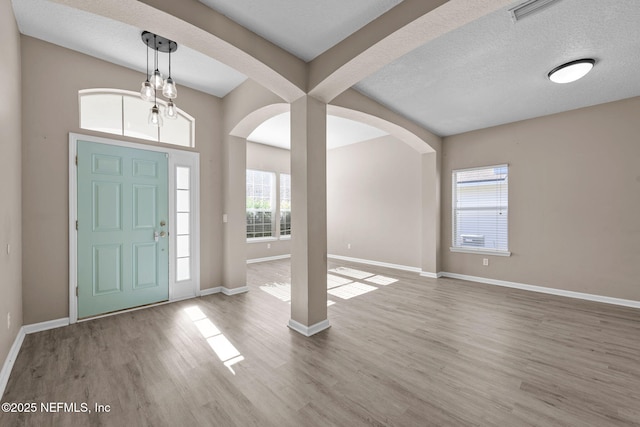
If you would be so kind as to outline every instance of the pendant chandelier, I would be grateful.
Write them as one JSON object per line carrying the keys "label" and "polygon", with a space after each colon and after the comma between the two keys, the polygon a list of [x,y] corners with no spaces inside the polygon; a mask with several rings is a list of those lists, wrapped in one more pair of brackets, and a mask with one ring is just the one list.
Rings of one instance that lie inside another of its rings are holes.
{"label": "pendant chandelier", "polygon": [[[162,114],[157,102],[157,92],[160,91],[163,96],[168,99],[164,114],[165,118],[170,119],[177,119],[177,107],[173,101],[177,96],[177,88],[171,76],[171,53],[177,50],[177,43],[163,37],[147,31],[143,31],[141,35],[142,40],[147,47],[147,58],[146,79],[142,84],[140,95],[143,100],[154,103],[150,110],[148,121],[150,125],[161,127],[163,123]],[[168,53],[168,76],[165,81],[162,74],[159,70],[158,61],[158,53]],[[152,74],[149,74],[149,49],[153,49],[154,61],[154,70]]]}

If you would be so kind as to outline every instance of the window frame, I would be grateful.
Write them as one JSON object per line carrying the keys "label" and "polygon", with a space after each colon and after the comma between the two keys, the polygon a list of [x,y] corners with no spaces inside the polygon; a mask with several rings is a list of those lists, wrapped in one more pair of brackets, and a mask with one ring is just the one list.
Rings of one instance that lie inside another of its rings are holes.
{"label": "window frame", "polygon": [[[189,122],[189,145],[184,145],[163,141],[161,137],[161,128],[158,128],[157,135],[155,139],[125,135],[125,114],[123,106],[125,97],[133,98],[139,100],[141,95],[137,92],[127,90],[110,88],[92,88],[88,89],[82,89],[78,91],[78,125],[80,129],[112,135],[124,136],[124,137],[156,142],[162,144],[174,147],[180,147],[190,149],[196,148],[195,141],[195,118],[178,107],[176,107],[177,113]],[[120,114],[122,118],[121,123],[121,127],[120,133],[110,132],[87,128],[82,127],[82,100],[83,96],[100,95],[100,94],[122,96]],[[166,108],[167,102],[161,99],[157,99],[158,106],[162,108]]]}
{"label": "window frame", "polygon": [[[173,168],[175,193],[175,211],[174,228],[174,242],[175,246],[172,260],[175,264],[174,275],[174,279],[176,283],[191,281],[193,274],[193,260],[194,252],[192,249],[192,243],[195,236],[193,234],[193,220],[194,214],[192,211],[192,205],[191,200],[193,196],[193,169],[192,165],[175,164]],[[188,192],[189,200],[188,210],[181,210],[179,204],[179,194],[184,191]],[[179,241],[186,236],[188,243],[188,255],[179,254]],[[187,214],[187,232],[179,232],[178,217]],[[181,187],[179,183],[181,181],[180,177],[179,169],[187,169],[187,178],[186,187]],[[188,277],[181,277],[180,274],[183,269],[181,266],[181,260],[187,260],[188,270]]]}
{"label": "window frame", "polygon": [[[276,224],[279,224],[279,220],[276,221],[277,208],[276,205],[278,195],[277,192],[277,176],[276,172],[272,171],[250,168],[246,168],[245,173],[245,178],[248,171],[257,172],[268,174],[271,176],[271,184],[272,190],[270,195],[271,221],[271,236],[248,237],[247,227],[249,225],[246,220],[246,214],[248,210],[245,203],[245,235],[247,242],[254,242],[277,241],[278,239],[276,233]],[[245,201],[248,197],[246,186],[246,177],[245,180]]]}
{"label": "window frame", "polygon": [[[499,164],[478,167],[459,169],[454,169],[451,171],[452,187],[452,192],[451,232],[451,245],[450,252],[466,253],[486,255],[503,256],[508,257],[512,255],[509,249],[509,218],[508,214],[509,210],[508,206],[509,196],[508,180],[509,176],[509,164]],[[458,189],[457,182],[457,173],[491,169],[497,168],[507,168],[507,219],[506,224],[507,250],[497,249],[493,249],[481,247],[476,248],[468,246],[456,246],[456,234],[457,228],[456,223],[458,210],[456,206]]]}
{"label": "window frame", "polygon": [[282,222],[281,217],[283,212],[288,212],[291,216],[291,208],[284,210],[282,208],[283,195],[282,197],[282,176],[284,175],[288,176],[289,184],[289,197],[288,201],[291,203],[291,173],[278,172],[278,210],[277,214],[278,218],[278,236],[280,240],[287,240],[291,239],[291,224],[289,220],[288,234],[282,234]]}

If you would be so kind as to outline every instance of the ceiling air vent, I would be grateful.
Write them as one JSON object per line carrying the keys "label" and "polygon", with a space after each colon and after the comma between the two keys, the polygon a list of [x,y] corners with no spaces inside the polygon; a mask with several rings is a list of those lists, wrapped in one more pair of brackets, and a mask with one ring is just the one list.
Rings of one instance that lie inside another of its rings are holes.
{"label": "ceiling air vent", "polygon": [[550,5],[559,0],[528,0],[521,4],[510,9],[508,9],[514,22],[518,22],[520,20]]}

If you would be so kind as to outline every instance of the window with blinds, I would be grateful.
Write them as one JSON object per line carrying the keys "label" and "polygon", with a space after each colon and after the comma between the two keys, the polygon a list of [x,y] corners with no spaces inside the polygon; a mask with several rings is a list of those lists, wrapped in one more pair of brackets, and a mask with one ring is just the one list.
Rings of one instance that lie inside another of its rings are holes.
{"label": "window with blinds", "polygon": [[269,172],[246,169],[246,233],[247,239],[270,237],[274,236],[273,232],[274,228],[275,192],[275,173]]}
{"label": "window with blinds", "polygon": [[453,228],[452,245],[451,251],[468,252],[481,252],[499,255],[510,255],[508,247],[508,165],[499,165],[486,167],[460,170],[453,170],[452,175],[452,224]]}
{"label": "window with blinds", "polygon": [[282,173],[279,175],[280,179],[280,236],[291,236],[291,175]]}

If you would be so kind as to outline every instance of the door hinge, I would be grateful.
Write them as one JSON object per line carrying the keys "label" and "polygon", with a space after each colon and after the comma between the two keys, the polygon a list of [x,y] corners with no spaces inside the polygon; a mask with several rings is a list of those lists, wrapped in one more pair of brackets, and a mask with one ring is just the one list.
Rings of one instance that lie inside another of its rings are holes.
{"label": "door hinge", "polygon": [[76,298],[78,295],[78,287],[75,288]]}
{"label": "door hinge", "polygon": [[78,229],[78,220],[75,221],[75,227],[77,231]]}
{"label": "door hinge", "polygon": [[78,157],[76,154],[75,159],[75,164],[78,165]]}

